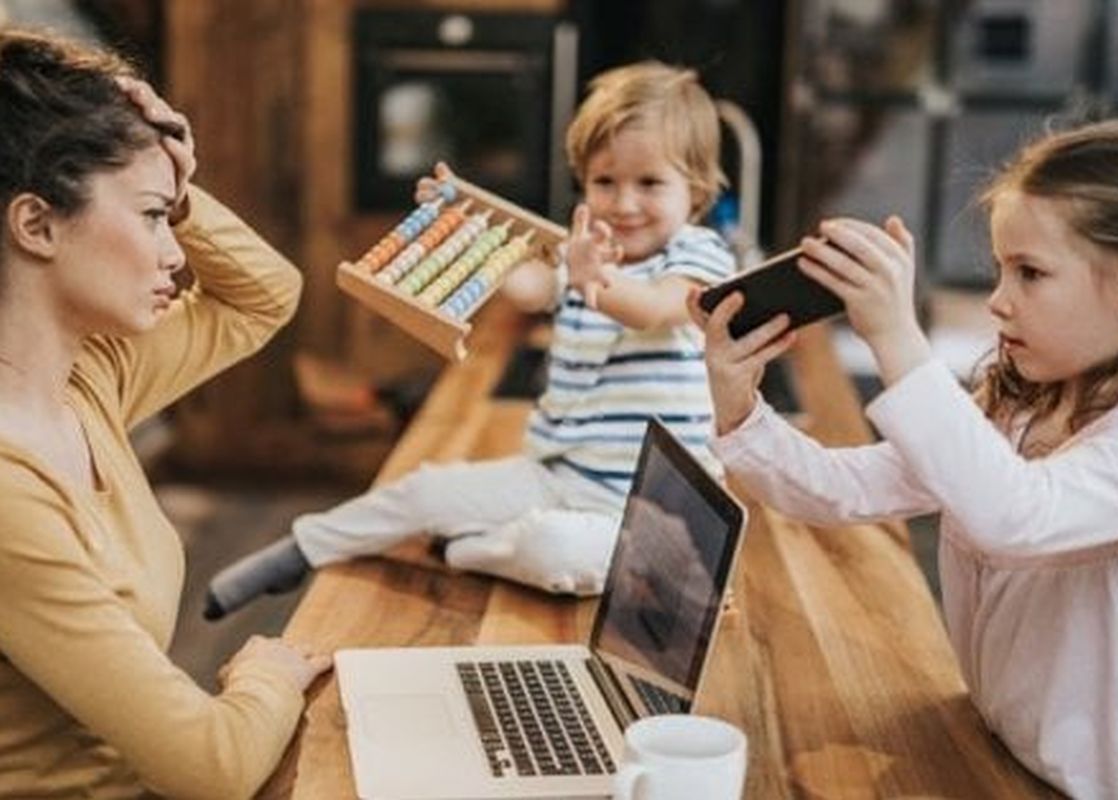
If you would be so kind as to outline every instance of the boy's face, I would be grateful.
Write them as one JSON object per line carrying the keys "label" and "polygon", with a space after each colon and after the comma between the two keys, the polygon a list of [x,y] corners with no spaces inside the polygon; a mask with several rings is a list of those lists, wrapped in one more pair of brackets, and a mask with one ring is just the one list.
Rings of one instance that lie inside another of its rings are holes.
{"label": "boy's face", "polygon": [[602,220],[609,224],[624,251],[623,264],[642,260],[663,248],[669,240],[689,219],[693,204],[687,178],[667,159],[661,138],[655,131],[639,126],[628,126],[590,156],[587,162],[585,178],[585,199],[594,220]]}

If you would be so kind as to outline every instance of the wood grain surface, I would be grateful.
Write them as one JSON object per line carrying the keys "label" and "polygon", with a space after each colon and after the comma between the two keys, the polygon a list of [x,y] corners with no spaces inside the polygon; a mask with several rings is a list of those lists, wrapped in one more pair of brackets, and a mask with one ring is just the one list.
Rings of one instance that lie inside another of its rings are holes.
{"label": "wood grain surface", "polygon": [[[839,529],[813,529],[744,499],[751,510],[749,528],[734,581],[734,598],[721,629],[697,709],[741,725],[749,738],[749,766],[744,797],[760,800],[788,798],[1019,798],[1060,797],[1025,771],[987,731],[968,698],[934,602],[910,552],[904,525],[860,525]],[[366,559],[321,570],[290,623],[285,635],[325,651],[342,647],[494,643],[586,642],[596,601],[557,598],[509,583],[469,574],[449,574],[420,542],[393,552],[393,558]],[[523,331],[523,322],[502,303],[494,301],[479,320],[471,358],[448,369],[377,479],[391,481],[426,459],[488,458],[517,451],[529,405],[491,399],[490,392]],[[329,677],[316,686],[301,731],[263,796],[310,799],[354,797],[342,715],[335,681]],[[857,396],[837,364],[825,326],[805,330],[790,361],[808,432],[831,445],[869,441]]]}

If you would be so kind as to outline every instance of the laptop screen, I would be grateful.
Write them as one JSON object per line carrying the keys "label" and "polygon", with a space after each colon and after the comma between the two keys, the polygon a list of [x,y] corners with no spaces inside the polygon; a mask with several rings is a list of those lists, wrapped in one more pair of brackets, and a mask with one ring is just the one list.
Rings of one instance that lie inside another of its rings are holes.
{"label": "laptop screen", "polygon": [[637,471],[627,503],[609,575],[596,618],[592,648],[646,668],[694,691],[714,628],[742,522],[742,509],[658,421],[651,421],[646,432]]}

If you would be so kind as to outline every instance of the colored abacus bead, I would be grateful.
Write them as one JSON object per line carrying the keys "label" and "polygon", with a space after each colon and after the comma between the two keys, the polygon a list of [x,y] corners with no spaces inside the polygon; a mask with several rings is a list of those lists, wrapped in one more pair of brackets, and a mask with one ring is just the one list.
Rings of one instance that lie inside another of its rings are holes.
{"label": "colored abacus bead", "polygon": [[[432,200],[418,205],[385,236],[357,260],[369,285],[360,286],[349,264],[338,265],[339,286],[448,357],[465,356],[463,338],[470,326],[459,324],[483,306],[507,273],[530,255],[533,232],[544,237],[549,245],[561,235],[557,228],[540,219],[461,181],[435,179],[434,183],[424,180],[424,192],[433,187]],[[510,235],[511,227],[524,225],[529,231],[514,238]],[[469,213],[470,204],[481,207],[478,213]],[[540,256],[550,261],[554,254],[544,251]],[[501,224],[489,225],[494,214]],[[417,303],[432,310],[425,315]]]}
{"label": "colored abacus bead", "polygon": [[446,301],[441,308],[445,312],[457,318],[463,318],[471,314],[477,303],[486,293],[490,287],[494,285],[514,266],[524,260],[528,253],[533,232],[531,231],[516,238],[491,255],[476,273],[469,277]]}
{"label": "colored abacus bead", "polygon": [[359,259],[359,263],[376,273],[392,260],[407,244],[418,236],[438,215],[444,199],[440,197],[432,201],[422,204],[415,209],[385,237]]}
{"label": "colored abacus bead", "polygon": [[416,297],[419,301],[432,306],[438,305],[445,298],[460,284],[481,266],[486,259],[504,243],[508,236],[510,223],[507,222],[483,233],[458,260],[451,265],[435,280]]}
{"label": "colored abacus bead", "polygon": [[397,282],[397,287],[408,294],[416,295],[446,268],[459,255],[468,248],[473,241],[480,236],[487,226],[491,213],[487,211],[473,215],[452,235],[428,256]]}
{"label": "colored abacus bead", "polygon": [[448,299],[441,307],[443,311],[456,318],[461,318],[465,316],[467,310],[471,308],[485,292],[487,287],[487,282],[477,275],[473,276]]}
{"label": "colored abacus bead", "polygon": [[375,276],[380,280],[387,283],[394,283],[416,266],[421,260],[460,226],[465,220],[465,210],[469,204],[469,200],[459,206],[446,208],[419,236],[416,240],[407,246]]}
{"label": "colored abacus bead", "polygon": [[392,231],[366,252],[359,260],[359,264],[374,272],[395,255],[406,243],[402,236],[396,231]]}
{"label": "colored abacus bead", "polygon": [[396,230],[401,232],[405,239],[411,241],[436,219],[444,201],[441,197],[422,204],[414,210],[397,226]]}

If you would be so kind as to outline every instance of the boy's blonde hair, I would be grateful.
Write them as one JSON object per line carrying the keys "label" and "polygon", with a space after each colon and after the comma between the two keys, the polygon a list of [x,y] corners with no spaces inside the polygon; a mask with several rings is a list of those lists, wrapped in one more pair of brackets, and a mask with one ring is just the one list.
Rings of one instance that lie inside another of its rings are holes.
{"label": "boy's blonde hair", "polygon": [[[994,179],[979,198],[988,211],[1005,193],[1016,192],[1059,201],[1065,221],[1076,234],[1111,256],[1106,263],[1110,267],[1118,266],[1118,121],[1110,120],[1044,136],[1025,147]],[[1069,422],[1069,432],[1074,433],[1118,404],[1118,357],[1097,365],[1083,374],[1059,383],[1033,383],[1020,375],[1010,360],[999,352],[997,360],[987,366],[976,389],[979,402],[990,419],[1007,420],[1020,413],[1029,414],[1035,422],[1054,412],[1069,384],[1077,388]],[[1109,269],[1096,276],[1102,280],[1118,280],[1118,270]]]}
{"label": "boy's blonde hair", "polygon": [[590,94],[583,102],[567,131],[566,146],[568,161],[580,183],[584,183],[589,159],[628,125],[643,125],[662,134],[666,158],[687,178],[692,198],[691,220],[701,218],[712,206],[719,191],[727,182],[720,166],[720,127],[714,102],[700,84],[694,70],[672,67],[656,61],[646,61],[609,70],[595,77],[590,84]]}

